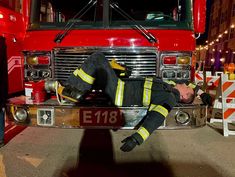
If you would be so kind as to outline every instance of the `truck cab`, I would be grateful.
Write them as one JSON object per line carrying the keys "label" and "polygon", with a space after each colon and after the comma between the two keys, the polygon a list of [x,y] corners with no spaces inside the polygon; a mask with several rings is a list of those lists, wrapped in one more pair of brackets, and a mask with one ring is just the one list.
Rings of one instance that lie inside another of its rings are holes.
{"label": "truck cab", "polygon": [[10,1],[4,0],[0,2],[0,36],[4,37],[6,42],[7,48],[8,67],[9,91],[9,95],[13,95],[16,93],[21,92],[24,88],[24,72],[23,68],[24,64],[24,59],[22,51],[22,42],[24,38],[25,30],[23,19],[23,14],[21,6],[22,5],[20,1]]}
{"label": "truck cab", "polygon": [[[109,128],[132,129],[136,128],[147,112],[147,108],[135,106],[125,107],[113,107],[102,95],[102,91],[94,90],[88,95],[86,102],[77,104],[60,104],[57,95],[50,93],[36,95],[44,99],[33,99],[31,95],[41,81],[56,80],[64,84],[71,73],[83,63],[89,55],[96,51],[103,52],[108,60],[114,60],[121,65],[131,68],[130,78],[142,78],[150,76],[160,77],[164,80],[183,81],[194,81],[195,54],[194,54],[196,42],[195,33],[203,33],[205,23],[205,0],[190,1],[186,0],[133,0],[129,1],[119,0],[74,0],[62,1],[40,0],[23,0],[24,12],[23,17],[25,29],[25,34],[22,43],[22,53],[24,57],[23,79],[25,94],[20,96],[9,99],[8,108],[8,115],[9,119],[19,124],[51,127],[84,128],[90,127],[97,128]],[[161,128],[166,129],[202,127],[206,121],[206,106],[201,105],[199,100],[195,100],[194,104],[179,104],[171,111]]]}

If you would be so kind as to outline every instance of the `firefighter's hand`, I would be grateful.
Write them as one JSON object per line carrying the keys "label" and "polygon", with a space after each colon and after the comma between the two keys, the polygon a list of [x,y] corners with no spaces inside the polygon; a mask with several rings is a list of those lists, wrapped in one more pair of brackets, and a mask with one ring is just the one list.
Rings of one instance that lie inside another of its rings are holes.
{"label": "firefighter's hand", "polygon": [[125,143],[119,148],[124,152],[128,152],[134,149],[135,147],[138,143],[136,139],[132,136],[130,136],[121,141],[123,143]]}
{"label": "firefighter's hand", "polygon": [[207,105],[212,106],[212,97],[207,93],[202,93],[200,96],[203,103],[203,104]]}

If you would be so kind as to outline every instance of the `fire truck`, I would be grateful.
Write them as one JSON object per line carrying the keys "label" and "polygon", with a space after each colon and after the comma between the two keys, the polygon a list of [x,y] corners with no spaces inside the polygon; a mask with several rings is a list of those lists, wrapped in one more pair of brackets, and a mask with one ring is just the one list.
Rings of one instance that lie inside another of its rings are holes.
{"label": "fire truck", "polygon": [[[122,79],[144,78],[150,76],[160,77],[164,80],[173,80],[194,81],[195,53],[196,38],[205,30],[206,0],[200,0],[109,0],[69,0],[65,1],[51,0],[14,0],[10,1],[1,1],[0,14],[0,23],[1,27],[0,34],[7,38],[9,83],[10,87],[9,93],[21,93],[11,95],[7,107],[7,116],[9,120],[22,125],[45,127],[78,128],[135,129],[147,113],[147,108],[134,105],[127,107],[116,107],[103,95],[102,90],[91,90],[84,100],[77,104],[73,104],[60,99],[56,93],[48,91],[44,85],[49,81],[57,81],[61,84],[65,83],[70,74],[84,62],[88,56],[97,51],[103,52],[108,60],[114,60],[120,65],[131,69],[131,73]],[[173,129],[201,127],[205,125],[207,116],[207,107],[201,104],[200,100],[196,99],[192,104],[179,104],[170,112],[160,129]]]}

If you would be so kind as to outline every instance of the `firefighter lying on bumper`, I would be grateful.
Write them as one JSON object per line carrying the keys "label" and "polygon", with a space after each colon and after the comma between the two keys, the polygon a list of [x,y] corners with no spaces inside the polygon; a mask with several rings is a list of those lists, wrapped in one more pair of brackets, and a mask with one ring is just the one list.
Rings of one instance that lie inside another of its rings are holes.
{"label": "firefighter lying on bumper", "polygon": [[194,98],[194,93],[193,89],[185,84],[176,84],[173,86],[155,77],[151,77],[143,79],[138,79],[122,80],[118,77],[108,61],[103,54],[97,52],[90,55],[80,68],[76,69],[67,81],[67,85],[58,91],[61,96],[76,102],[81,99],[84,94],[91,89],[93,85],[98,83],[99,86],[102,86],[102,90],[108,95],[113,103],[117,106],[129,106],[136,105],[149,107],[147,113],[137,131],[133,134],[122,141],[123,144],[120,149],[126,152],[131,151],[135,146],[143,143],[151,134],[155,130],[162,125],[167,115],[176,104],[178,102],[190,103]]}

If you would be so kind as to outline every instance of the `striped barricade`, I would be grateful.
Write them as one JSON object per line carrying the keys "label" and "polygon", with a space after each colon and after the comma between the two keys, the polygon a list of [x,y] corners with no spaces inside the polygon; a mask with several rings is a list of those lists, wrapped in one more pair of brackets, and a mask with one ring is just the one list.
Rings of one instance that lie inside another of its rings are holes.
{"label": "striped barricade", "polygon": [[227,73],[226,75],[223,75],[222,80],[222,101],[223,119],[223,132],[224,136],[233,135],[235,135],[235,130],[230,130],[229,128],[229,124],[234,123],[235,123],[235,80],[229,80]]}
{"label": "striped barricade", "polygon": [[223,74],[222,72],[217,72],[216,71],[215,76],[207,76],[206,79],[207,89],[206,87],[206,92],[210,94],[213,100],[213,105],[211,113],[210,123],[218,122],[222,123],[222,99],[221,82],[221,78]]}
{"label": "striped barricade", "polygon": [[213,99],[214,102],[217,93],[220,82],[220,75],[216,73],[216,75],[215,76],[207,75],[206,76],[206,80],[205,78],[206,82],[206,92],[210,94]]}
{"label": "striped barricade", "polygon": [[[221,116],[222,108],[221,92],[220,83],[221,83],[220,81],[221,75],[224,73],[220,72],[216,72],[215,75],[211,75],[213,74],[209,71],[199,71],[195,73],[195,82],[197,85],[201,85],[204,89],[204,92],[208,93],[212,97],[213,105],[213,110],[209,109],[211,117],[210,119],[210,123],[217,122],[221,122],[222,124],[222,115],[219,120],[216,118],[215,120],[215,115],[217,115],[219,113]],[[220,96],[220,100],[219,98]]]}
{"label": "striped barricade", "polygon": [[203,77],[204,79],[203,75],[203,71],[199,71],[195,73],[195,84],[199,85],[197,84],[203,84],[204,80]]}

